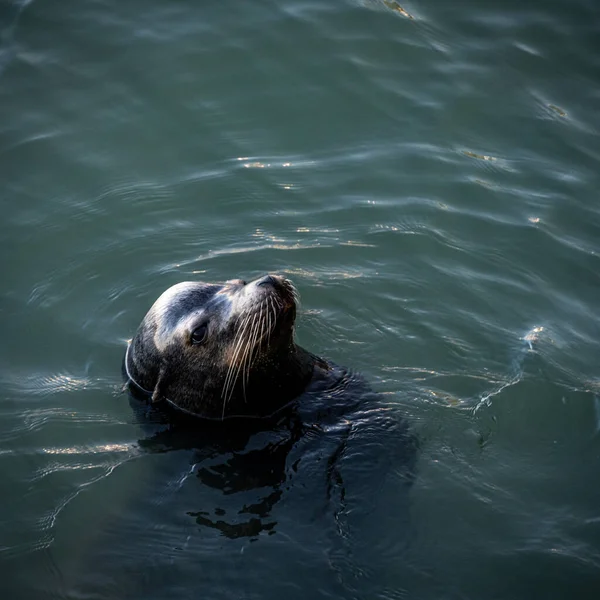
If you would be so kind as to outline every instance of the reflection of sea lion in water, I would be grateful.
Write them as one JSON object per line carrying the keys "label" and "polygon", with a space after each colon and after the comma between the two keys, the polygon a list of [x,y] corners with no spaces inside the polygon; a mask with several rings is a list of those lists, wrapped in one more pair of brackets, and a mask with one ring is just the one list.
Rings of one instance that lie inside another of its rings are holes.
{"label": "reflection of sea lion in water", "polygon": [[192,282],[180,283],[165,291],[147,313],[126,353],[125,368],[128,376],[137,388],[150,394],[153,401],[164,400],[182,411],[205,418],[220,419],[235,417],[265,417],[276,413],[305,391],[332,377],[333,366],[294,344],[294,327],[297,293],[291,282],[278,276],[268,275],[249,284],[238,279],[221,285]]}

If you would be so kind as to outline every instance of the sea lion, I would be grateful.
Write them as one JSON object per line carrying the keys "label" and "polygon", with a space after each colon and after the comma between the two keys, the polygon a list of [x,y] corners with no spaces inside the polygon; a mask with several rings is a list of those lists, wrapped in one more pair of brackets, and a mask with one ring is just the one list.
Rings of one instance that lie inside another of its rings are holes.
{"label": "sea lion", "polygon": [[164,401],[187,414],[207,419],[225,420],[236,417],[263,418],[276,414],[307,390],[325,382],[337,367],[296,345],[294,338],[294,328],[298,298],[297,291],[290,280],[276,275],[267,275],[249,283],[239,279],[220,284],[197,282],[184,282],[167,289],[148,311],[126,351],[124,369],[135,390],[144,392],[155,402]]}
{"label": "sea lion", "polygon": [[[293,522],[312,523],[316,515],[331,515],[331,520],[317,529],[348,541],[348,531],[360,531],[368,518],[367,532],[375,532],[371,518],[378,522],[388,499],[393,497],[393,522],[408,519],[408,490],[412,484],[418,444],[405,419],[359,375],[307,351],[294,342],[294,332],[298,295],[291,281],[276,275],[267,275],[249,283],[238,279],[221,284],[193,282],[179,283],[164,292],[146,314],[125,355],[124,369],[134,396],[132,405],[147,434],[138,444],[142,451],[162,454],[170,450],[192,450],[194,471],[207,489],[217,492],[213,508],[205,498],[197,510],[187,511],[202,528],[232,538],[269,536],[281,530],[288,532]],[[134,401],[140,391],[151,405]],[[383,494],[384,484],[393,486]]]}

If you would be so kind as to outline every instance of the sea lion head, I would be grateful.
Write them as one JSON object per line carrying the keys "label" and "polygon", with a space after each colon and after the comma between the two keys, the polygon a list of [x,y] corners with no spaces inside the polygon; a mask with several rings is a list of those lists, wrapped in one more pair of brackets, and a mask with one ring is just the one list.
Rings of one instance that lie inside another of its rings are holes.
{"label": "sea lion head", "polygon": [[313,366],[310,355],[294,344],[294,328],[298,295],[291,281],[276,275],[267,275],[249,283],[242,280],[234,280],[221,284],[197,282],[182,282],[168,289],[157,299],[144,318],[125,355],[125,371],[135,388],[147,393],[154,402],[163,400],[183,411],[205,418],[222,419],[235,416],[263,417],[275,412],[301,393],[311,378]]}

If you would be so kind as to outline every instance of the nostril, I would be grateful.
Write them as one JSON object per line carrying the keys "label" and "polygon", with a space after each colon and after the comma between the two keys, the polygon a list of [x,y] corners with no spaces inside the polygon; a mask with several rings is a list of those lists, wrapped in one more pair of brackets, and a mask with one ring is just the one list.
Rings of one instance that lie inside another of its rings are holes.
{"label": "nostril", "polygon": [[277,282],[276,282],[275,278],[270,275],[268,275],[259,280],[257,284],[258,286],[262,286],[269,285],[275,286]]}

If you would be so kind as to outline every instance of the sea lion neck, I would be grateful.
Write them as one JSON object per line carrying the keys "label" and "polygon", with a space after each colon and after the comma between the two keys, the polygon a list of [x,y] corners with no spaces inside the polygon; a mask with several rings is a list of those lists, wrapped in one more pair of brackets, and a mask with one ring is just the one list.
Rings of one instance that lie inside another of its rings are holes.
{"label": "sea lion neck", "polygon": [[317,359],[314,355],[291,341],[288,348],[285,352],[280,351],[262,361],[260,369],[255,367],[249,381],[248,387],[250,391],[249,397],[240,399],[240,402],[245,402],[260,414],[265,415],[271,414],[285,406],[302,394],[309,384],[313,376]]}
{"label": "sea lion neck", "polygon": [[[291,377],[298,382],[298,388],[303,391],[311,379],[318,359],[316,356],[297,345],[292,340],[290,352],[286,354],[285,367],[282,374],[285,377]],[[285,383],[289,386],[289,380]]]}

